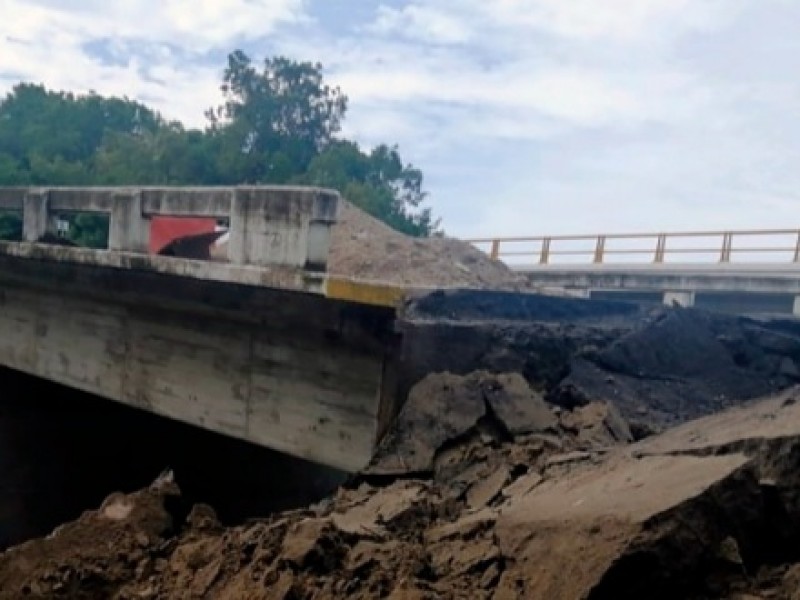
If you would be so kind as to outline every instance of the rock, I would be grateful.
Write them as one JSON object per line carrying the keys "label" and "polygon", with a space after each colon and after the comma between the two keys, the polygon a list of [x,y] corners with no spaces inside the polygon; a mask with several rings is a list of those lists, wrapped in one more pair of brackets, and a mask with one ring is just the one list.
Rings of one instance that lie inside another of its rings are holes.
{"label": "rock", "polygon": [[485,405],[482,391],[479,386],[467,384],[464,377],[445,373],[430,375],[413,387],[406,402],[391,429],[375,453],[375,457],[365,472],[372,475],[431,472],[436,451],[446,442],[463,434],[472,428],[485,413]]}
{"label": "rock", "polygon": [[361,504],[357,504],[345,512],[339,513],[335,512],[331,513],[330,518],[334,525],[342,532],[360,535],[382,536],[386,534],[385,525],[389,524],[411,508],[422,499],[428,488],[419,482],[407,481],[397,481],[389,486],[378,490],[375,494]]}
{"label": "rock", "polygon": [[562,413],[560,421],[562,427],[577,434],[579,440],[593,447],[611,446],[624,443],[629,443],[634,440],[627,422],[623,419],[618,410],[613,404],[606,402],[592,402],[583,406],[576,407],[573,411]]}
{"label": "rock", "polygon": [[320,542],[330,527],[330,519],[308,519],[297,523],[288,531],[283,543],[281,555],[283,560],[298,567],[303,567],[310,556],[317,548]]}
{"label": "rock", "polygon": [[530,386],[520,374],[512,373],[494,375],[479,372],[468,376],[479,381],[485,398],[493,413],[509,433],[515,436],[528,433],[543,432],[554,429],[557,423],[556,418],[539,393],[533,391]]}
{"label": "rock", "polygon": [[[753,571],[764,557],[773,556],[789,536],[800,537],[796,523],[800,515],[800,497],[795,490],[800,483],[800,406],[783,402],[796,391],[791,390],[762,402],[693,421],[627,449],[618,450],[599,463],[584,463],[539,484],[522,498],[502,505],[494,532],[503,556],[514,557],[500,579],[498,595],[512,597],[509,590],[524,590],[527,597],[602,598],[633,598],[656,597],[699,597],[703,588],[704,567],[719,559],[734,567],[727,578],[738,577],[742,585],[750,585],[744,573]],[[766,493],[773,499],[765,503],[763,480],[776,482]]]}
{"label": "rock", "polygon": [[502,490],[502,495],[507,498],[520,498],[529,492],[543,481],[545,479],[538,472],[534,472],[523,475]]}
{"label": "rock", "polygon": [[[533,391],[521,375],[513,373],[497,374],[480,371],[463,376],[444,373],[429,375],[412,388],[407,402],[376,452],[373,460],[364,473],[371,475],[381,475],[428,472],[434,469],[436,456],[449,441],[457,439],[472,431],[479,431],[484,444],[490,444],[499,436],[516,436],[554,430],[558,421],[540,395]],[[493,430],[500,428],[500,434]]]}
{"label": "rock", "polygon": [[349,551],[345,564],[346,568],[351,571],[362,571],[369,563],[381,564],[386,562],[398,549],[399,543],[395,541],[380,543],[368,540],[361,540]]}
{"label": "rock", "polygon": [[723,560],[736,565],[743,565],[743,562],[738,544],[733,536],[728,536],[720,542],[717,552],[718,557]]}
{"label": "rock", "polygon": [[426,543],[436,543],[457,537],[468,538],[474,538],[477,532],[491,528],[497,519],[499,512],[495,509],[485,508],[483,509],[471,512],[453,522],[436,526],[428,530],[425,536]]}
{"label": "rock", "polygon": [[510,475],[507,467],[502,466],[488,477],[475,482],[468,488],[466,496],[467,506],[472,509],[482,508],[488,505],[493,499],[497,497],[506,485]]}
{"label": "rock", "polygon": [[[583,598],[590,597],[642,598],[660,585],[675,584],[655,580],[655,575],[684,569],[683,563],[667,563],[670,531],[668,527],[653,531],[648,530],[647,523],[687,502],[685,514],[690,514],[691,499],[700,496],[724,481],[729,487],[728,493],[734,493],[739,487],[739,474],[745,470],[748,460],[745,456],[735,454],[722,457],[657,456],[639,460],[628,458],[568,473],[558,480],[545,481],[501,513],[495,531],[503,556],[514,557],[515,566],[507,567],[504,578],[515,576],[523,581],[529,597]],[[645,574],[625,571],[628,556],[635,557],[641,554],[651,554],[658,563]],[[713,515],[707,514],[709,530],[703,529],[701,538],[711,545],[725,537],[713,528]],[[701,559],[702,553],[699,545],[685,549],[685,564]],[[695,508],[702,511],[705,507],[701,501]],[[527,569],[524,565],[536,565],[537,569]],[[692,520],[692,527],[703,527]]]}
{"label": "rock", "polygon": [[594,455],[590,452],[582,451],[569,452],[569,453],[553,455],[546,460],[545,465],[546,467],[550,467],[579,462],[587,461],[591,460]]}

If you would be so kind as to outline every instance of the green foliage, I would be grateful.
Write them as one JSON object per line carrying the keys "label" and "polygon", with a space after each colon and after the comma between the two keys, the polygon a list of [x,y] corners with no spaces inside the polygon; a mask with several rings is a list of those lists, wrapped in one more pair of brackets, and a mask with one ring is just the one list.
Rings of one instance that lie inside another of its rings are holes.
{"label": "green foliage", "polygon": [[414,236],[425,236],[433,232],[439,224],[433,222],[429,209],[417,210],[427,195],[422,189],[422,172],[410,165],[404,165],[396,147],[378,146],[368,155],[361,151],[355,143],[347,141],[338,141],[332,143],[312,161],[306,174],[299,178],[299,182],[337,189],[350,201],[399,231]]}
{"label": "green foliage", "polygon": [[[288,164],[294,173],[302,173],[316,154],[327,145],[338,131],[347,107],[347,99],[338,88],[332,88],[324,83],[321,64],[298,63],[284,57],[266,58],[261,73],[253,66],[250,57],[238,50],[229,55],[221,89],[225,100],[224,104],[206,112],[213,133],[222,138],[222,146],[241,158],[246,166],[240,173],[241,180],[249,182],[272,182],[288,174],[284,166]],[[262,160],[248,161],[255,156]]]}
{"label": "green foliage", "polygon": [[23,228],[22,218],[20,214],[9,211],[0,212],[0,240],[9,241],[20,241],[22,238],[22,226]]}
{"label": "green foliage", "polygon": [[[186,130],[181,124],[167,121],[148,107],[128,99],[48,91],[40,85],[18,84],[0,103],[0,185],[167,185],[306,184],[334,188],[342,193],[344,197],[391,226],[410,235],[423,236],[433,234],[437,228],[428,209],[420,208],[425,199],[422,171],[403,163],[397,148],[383,145],[365,153],[355,143],[336,138],[347,110],[347,98],[339,88],[325,84],[321,65],[294,61],[284,57],[266,58],[259,70],[241,50],[230,54],[222,81],[223,104],[206,112],[209,124],[205,130]],[[99,215],[78,215],[71,219],[70,238],[82,245],[104,247],[107,240],[107,222]],[[17,224],[0,215],[0,235],[16,232]]]}
{"label": "green foliage", "polygon": [[101,249],[107,248],[108,242],[109,219],[107,215],[100,214],[80,213],[81,214],[70,215],[67,220],[70,224],[67,238],[81,246],[92,248]]}

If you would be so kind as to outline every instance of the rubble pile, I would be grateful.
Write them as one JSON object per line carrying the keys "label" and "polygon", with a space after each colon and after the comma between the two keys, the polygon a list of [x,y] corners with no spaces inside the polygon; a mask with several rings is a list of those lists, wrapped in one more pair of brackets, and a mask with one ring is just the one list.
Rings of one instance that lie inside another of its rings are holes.
{"label": "rubble pile", "polygon": [[800,392],[795,389],[687,423],[636,443],[615,406],[597,401],[570,410],[551,406],[518,375],[482,373],[431,375],[418,385],[370,467],[320,504],[228,528],[220,526],[210,506],[182,507],[177,485],[166,475],[144,491],[110,496],[101,507],[60,528],[46,538],[25,543],[0,555],[0,598],[376,598],[796,598],[800,576]]}

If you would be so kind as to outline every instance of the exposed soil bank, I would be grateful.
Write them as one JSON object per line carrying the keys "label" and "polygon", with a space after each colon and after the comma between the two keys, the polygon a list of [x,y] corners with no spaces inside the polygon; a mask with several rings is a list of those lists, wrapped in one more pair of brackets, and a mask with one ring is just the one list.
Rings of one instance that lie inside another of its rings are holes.
{"label": "exposed soil bank", "polygon": [[180,482],[186,503],[207,502],[214,505],[223,521],[231,524],[279,510],[307,504],[328,494],[345,478],[343,473],[117,404],[10,370],[0,371],[0,547],[49,532],[59,524],[77,517],[85,510],[98,505],[110,490],[130,491],[149,484],[154,475],[171,468]]}
{"label": "exposed soil bank", "polygon": [[613,403],[639,436],[738,404],[747,399],[773,393],[800,382],[800,327],[795,321],[761,321],[697,310],[658,308],[647,310],[626,304],[496,292],[452,291],[431,294],[412,301],[406,308],[402,328],[406,338],[402,359],[403,390],[409,390],[431,371],[464,374],[479,370],[521,373],[533,388],[545,394],[548,401],[568,409],[597,401]]}

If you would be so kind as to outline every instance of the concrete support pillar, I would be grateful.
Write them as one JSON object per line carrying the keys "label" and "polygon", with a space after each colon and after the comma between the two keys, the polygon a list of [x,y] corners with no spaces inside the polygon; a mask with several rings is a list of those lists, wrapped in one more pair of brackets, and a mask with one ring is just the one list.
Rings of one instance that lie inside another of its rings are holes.
{"label": "concrete support pillar", "polygon": [[795,296],[794,299],[793,306],[793,310],[792,314],[795,316],[800,316],[800,296]]}
{"label": "concrete support pillar", "polygon": [[148,249],[150,229],[150,222],[143,217],[142,202],[142,195],[140,191],[129,193],[114,194],[109,224],[109,250],[143,253],[147,253]]}
{"label": "concrete support pillar", "polygon": [[239,189],[235,189],[231,192],[229,226],[228,259],[230,263],[237,264],[246,264],[247,260],[246,248],[248,208],[247,205],[247,198]]}
{"label": "concrete support pillar", "polygon": [[663,298],[663,304],[670,306],[692,307],[694,305],[695,297],[695,292],[665,291]]}
{"label": "concrete support pillar", "polygon": [[30,191],[25,194],[23,209],[23,240],[27,242],[37,242],[47,232],[48,224],[48,205],[49,193],[45,190],[40,191]]}

